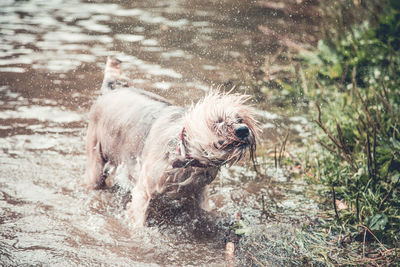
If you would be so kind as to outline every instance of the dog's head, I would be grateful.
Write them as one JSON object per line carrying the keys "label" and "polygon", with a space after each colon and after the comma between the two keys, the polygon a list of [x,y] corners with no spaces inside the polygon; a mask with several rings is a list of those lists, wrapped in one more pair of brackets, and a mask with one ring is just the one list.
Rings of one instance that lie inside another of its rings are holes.
{"label": "dog's head", "polygon": [[195,105],[191,107],[185,118],[185,131],[188,149],[188,153],[193,157],[203,162],[209,162],[217,165],[221,165],[227,163],[233,163],[240,160],[249,150],[251,157],[256,150],[256,141],[259,129],[254,118],[254,112],[252,108],[245,104],[251,97],[244,95],[220,93],[214,92],[210,93],[202,100]]}

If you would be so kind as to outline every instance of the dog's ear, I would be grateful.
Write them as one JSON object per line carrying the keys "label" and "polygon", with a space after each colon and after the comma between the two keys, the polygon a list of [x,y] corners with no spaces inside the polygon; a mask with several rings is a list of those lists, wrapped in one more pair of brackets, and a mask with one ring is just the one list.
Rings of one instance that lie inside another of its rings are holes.
{"label": "dog's ear", "polygon": [[184,167],[187,163],[187,161],[185,160],[179,159],[175,159],[172,163],[172,167],[175,168],[180,168]]}
{"label": "dog's ear", "polygon": [[175,168],[183,168],[192,167],[203,168],[207,168],[211,166],[216,166],[213,164],[205,164],[200,162],[199,160],[191,158],[187,158],[183,159],[175,159],[172,163],[172,167]]}

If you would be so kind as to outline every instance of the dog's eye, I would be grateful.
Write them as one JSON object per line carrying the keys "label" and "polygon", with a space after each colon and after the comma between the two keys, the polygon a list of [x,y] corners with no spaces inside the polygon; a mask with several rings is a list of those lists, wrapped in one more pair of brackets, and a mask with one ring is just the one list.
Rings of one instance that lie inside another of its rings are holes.
{"label": "dog's eye", "polygon": [[242,122],[243,124],[243,119],[242,118],[238,118],[237,121],[237,122],[241,124]]}
{"label": "dog's eye", "polygon": [[217,149],[221,149],[222,145],[223,147],[224,141],[222,140],[220,140],[216,143],[218,143],[218,145],[214,143],[214,147]]}
{"label": "dog's eye", "polygon": [[218,117],[217,123],[222,123],[224,120],[222,117]]}

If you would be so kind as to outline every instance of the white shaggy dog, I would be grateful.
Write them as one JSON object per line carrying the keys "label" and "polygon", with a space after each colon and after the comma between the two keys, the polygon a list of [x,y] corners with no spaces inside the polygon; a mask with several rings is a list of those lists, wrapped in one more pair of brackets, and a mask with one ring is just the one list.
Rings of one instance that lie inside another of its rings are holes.
{"label": "white shaggy dog", "polygon": [[207,185],[213,181],[222,165],[235,162],[243,158],[247,150],[252,157],[255,150],[258,127],[254,118],[252,108],[244,104],[249,98],[248,96],[211,92],[196,104],[186,109],[172,105],[165,99],[153,93],[131,88],[127,79],[123,77],[119,66],[121,62],[114,58],[108,58],[102,90],[103,94],[91,108],[86,147],[88,159],[86,182],[91,188],[102,188],[111,168],[124,164],[130,179],[135,183],[131,192],[132,198],[128,208],[129,214],[135,224],[141,226],[145,224],[148,206],[151,199],[166,194],[174,198],[185,196],[193,196],[200,208],[206,208],[207,197]]}

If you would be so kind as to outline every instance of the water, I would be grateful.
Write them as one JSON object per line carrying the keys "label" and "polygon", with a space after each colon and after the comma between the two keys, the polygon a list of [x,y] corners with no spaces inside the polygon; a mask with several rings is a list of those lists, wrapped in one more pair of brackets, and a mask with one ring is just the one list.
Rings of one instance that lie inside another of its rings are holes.
{"label": "water", "polygon": [[[274,55],[282,45],[272,36],[262,35],[256,26],[263,25],[299,39],[312,30],[306,18],[286,16],[280,11],[261,7],[252,2],[228,0],[219,2],[211,1],[119,1],[114,3],[105,1],[42,1],[38,0],[24,1],[2,0],[0,4],[0,238],[0,264],[6,266],[44,265],[49,266],[89,266],[106,265],[129,266],[157,265],[220,266],[225,264],[224,221],[232,221],[239,210],[256,228],[266,223],[260,219],[262,194],[266,196],[272,185],[274,193],[281,191],[278,201],[291,212],[296,210],[301,215],[315,209],[314,204],[300,197],[286,196],[284,192],[303,185],[275,172],[270,173],[267,180],[255,179],[256,173],[246,166],[224,169],[211,188],[211,205],[219,215],[191,218],[188,211],[181,207],[167,211],[164,216],[150,216],[149,227],[138,231],[129,225],[124,208],[127,201],[122,193],[111,190],[95,191],[87,190],[81,185],[86,162],[84,146],[88,109],[99,94],[106,56],[117,55],[124,60],[123,67],[136,86],[162,95],[182,106],[200,98],[212,86],[230,88],[235,85],[238,91],[253,93],[251,85],[256,78],[253,70],[264,63],[266,55]],[[270,147],[286,132],[280,125],[283,121],[296,132],[302,132],[308,123],[298,117],[288,121],[282,115],[260,110],[259,114],[264,132],[261,146]],[[265,173],[270,166],[264,165]]]}

